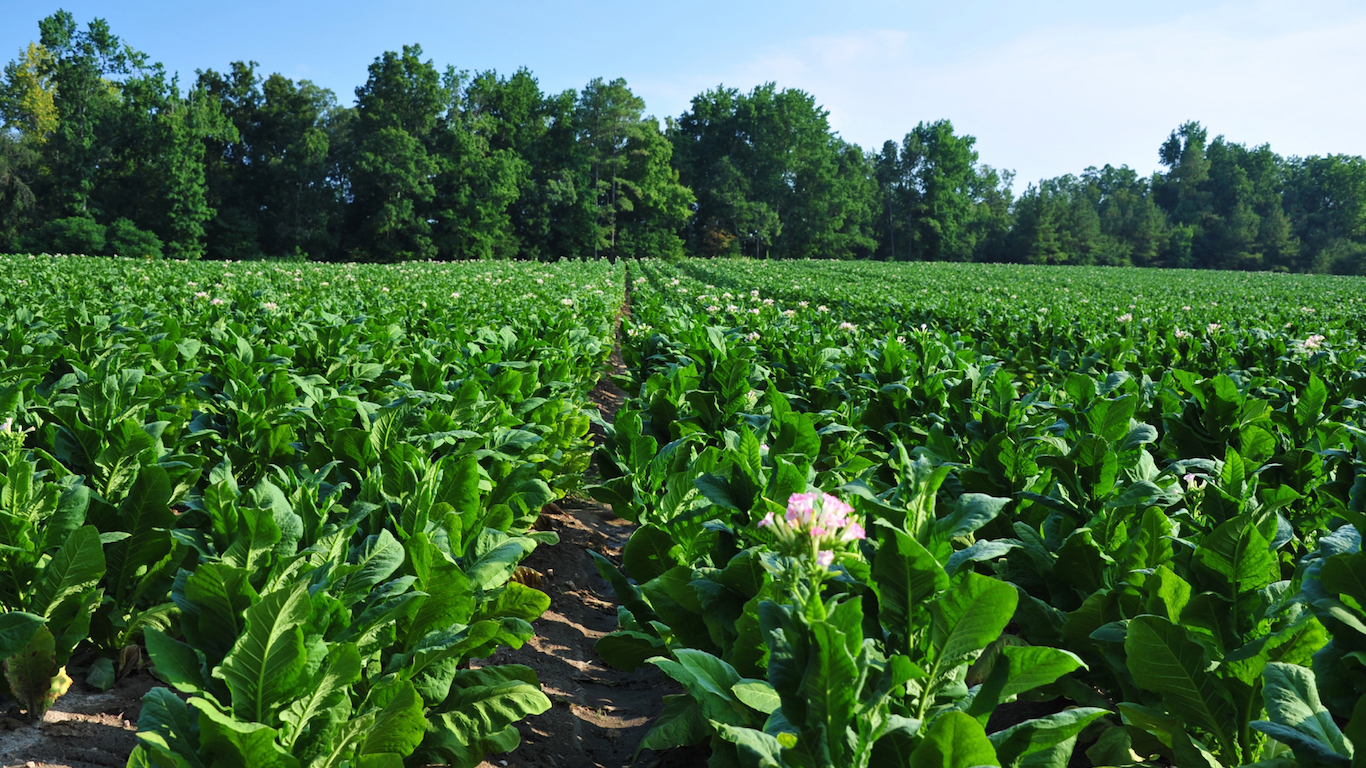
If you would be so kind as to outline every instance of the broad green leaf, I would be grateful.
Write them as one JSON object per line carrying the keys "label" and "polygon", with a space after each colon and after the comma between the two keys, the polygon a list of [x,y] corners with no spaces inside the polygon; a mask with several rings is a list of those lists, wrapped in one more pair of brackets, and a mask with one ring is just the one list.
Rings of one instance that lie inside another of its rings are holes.
{"label": "broad green leaf", "polygon": [[[804,728],[822,727],[832,742],[831,749],[834,756],[848,758],[847,747],[836,737],[852,725],[852,720],[857,716],[860,676],[858,663],[850,645],[859,646],[862,639],[858,621],[854,622],[852,627],[839,627],[832,616],[830,621],[815,623],[810,626],[811,638],[807,651],[808,664],[800,691],[806,702],[806,708]],[[851,601],[840,606],[857,607],[857,602]],[[850,629],[855,637],[850,637]]]}
{"label": "broad green leaf", "polygon": [[1353,554],[1333,556],[1324,561],[1319,572],[1319,576],[1324,588],[1334,595],[1347,597],[1354,601],[1359,609],[1366,610],[1366,553],[1359,551]]}
{"label": "broad green leaf", "polygon": [[1190,584],[1172,571],[1170,567],[1163,565],[1156,570],[1146,583],[1149,594],[1148,599],[1148,611],[1162,616],[1172,623],[1179,623],[1183,611],[1191,599],[1192,588]]}
{"label": "broad green leaf", "polygon": [[1302,430],[1308,429],[1324,416],[1324,409],[1328,396],[1327,389],[1323,381],[1316,375],[1311,375],[1308,385],[1300,394],[1298,400],[1295,404],[1295,416],[1296,422]]}
{"label": "broad green leaf", "polygon": [[1354,757],[1352,768],[1361,768],[1363,757],[1366,753],[1366,697],[1360,697],[1353,707],[1349,718],[1344,728],[1344,735],[1354,747],[1353,753]]}
{"label": "broad green leaf", "polygon": [[1311,616],[1304,616],[1299,620],[1295,621],[1272,633],[1260,636],[1251,642],[1226,654],[1221,664],[1223,670],[1252,687],[1261,683],[1267,663],[1274,662],[1301,665],[1310,664],[1314,654],[1324,647],[1329,638],[1327,631],[1317,619]]}
{"label": "broad green leaf", "polygon": [[665,652],[665,645],[663,641],[645,633],[628,630],[620,630],[604,636],[595,643],[594,649],[603,660],[615,668],[630,671],[642,666],[651,658]]}
{"label": "broad green leaf", "polygon": [[640,584],[656,577],[679,564],[669,552],[674,545],[671,537],[663,530],[651,524],[646,524],[634,531],[627,542],[622,558],[627,573]]}
{"label": "broad green leaf", "polygon": [[1276,580],[1279,576],[1278,564],[1269,542],[1249,520],[1240,517],[1220,525],[1202,540],[1196,550],[1195,557],[1203,565],[1227,579],[1231,589],[1228,596],[1232,598],[1264,587]]}
{"label": "broad green leaf", "polygon": [[735,700],[731,688],[742,679],[730,665],[708,653],[694,649],[680,648],[675,651],[676,660],[660,657],[653,658],[649,661],[682,686],[700,706],[703,715],[709,720],[736,725],[745,725],[744,718],[734,705]]}
{"label": "broad green leaf", "polygon": [[30,606],[33,612],[42,614],[46,618],[51,618],[62,603],[69,598],[80,595],[96,586],[105,573],[105,560],[98,530],[93,526],[84,526],[69,535],[49,561],[35,587]]}
{"label": "broad green leaf", "polygon": [[170,637],[159,629],[149,627],[144,634],[144,641],[156,675],[160,679],[183,693],[202,693],[205,687],[200,659],[192,647]]}
{"label": "broad green leaf", "polygon": [[266,595],[246,612],[246,629],[214,674],[227,682],[232,695],[232,711],[238,717],[254,723],[271,724],[280,710],[301,694],[307,660],[301,627],[311,612],[307,582],[299,582],[293,588],[281,589]]}
{"label": "broad green leaf", "polygon": [[436,730],[428,739],[428,744],[471,744],[500,732],[509,725],[529,716],[539,714],[550,708],[550,702],[534,683],[534,674],[528,668],[510,664],[508,669],[501,667],[462,671],[453,683],[451,696],[441,705],[439,717],[434,718]]}
{"label": "broad green leaf", "polygon": [[749,506],[749,499],[737,499],[728,481],[723,477],[711,473],[707,473],[697,477],[694,482],[696,488],[706,499],[716,506],[732,510],[739,511]]}
{"label": "broad green leaf", "polygon": [[[138,739],[143,749],[165,758],[176,760],[176,765],[194,768],[205,768],[199,756],[199,742],[197,718],[185,701],[169,689],[162,687],[154,687],[144,695],[142,708],[137,722],[138,730]],[[157,765],[157,761],[149,760],[148,765]]]}
{"label": "broad green leaf", "polygon": [[1079,657],[1069,651],[1043,646],[1007,646],[1001,648],[1001,654],[966,712],[983,722],[995,706],[1012,701],[1020,694],[1052,683],[1063,676],[1086,666]]}
{"label": "broad green leaf", "polygon": [[880,615],[883,624],[893,636],[900,638],[904,650],[908,628],[913,626],[917,616],[922,615],[930,598],[949,586],[949,579],[943,568],[929,551],[912,537],[898,529],[883,526],[879,533],[881,544],[872,561],[872,586],[878,594]]}
{"label": "broad green leaf", "polygon": [[233,542],[223,553],[222,563],[254,572],[264,568],[270,554],[275,551],[282,538],[282,533],[271,510],[252,507],[242,507],[237,510],[238,522]]}
{"label": "broad green leaf", "polygon": [[951,710],[941,714],[930,723],[919,746],[915,749],[907,768],[975,768],[979,766],[1001,766],[992,743],[988,738],[982,726],[973,718],[961,712]]}
{"label": "broad green leaf", "polygon": [[1018,599],[1017,591],[1009,584],[973,573],[967,573],[959,583],[931,604],[930,640],[934,650],[933,662],[936,668],[942,670],[948,666],[967,659],[998,638],[1013,616]]}
{"label": "broad green leaf", "polygon": [[507,536],[500,544],[478,557],[471,563],[467,563],[464,570],[471,583],[479,590],[490,590],[504,583],[511,575],[518,564],[537,547],[535,540],[527,537]]}
{"label": "broad green leaf", "polygon": [[212,755],[209,765],[214,768],[299,768],[299,761],[288,754],[276,741],[278,733],[275,729],[257,722],[243,722],[220,710],[218,706],[204,698],[194,697],[189,700],[189,705],[198,711],[200,753]]}
{"label": "broad green leaf", "polygon": [[423,703],[412,684],[406,681],[393,684],[394,690],[379,713],[359,749],[360,755],[372,755],[390,753],[403,757],[410,755],[422,741],[426,723],[423,714]]}
{"label": "broad green leaf", "polygon": [[731,688],[740,681],[740,677],[730,665],[718,658],[708,653],[694,649],[680,648],[673,654],[679,664],[691,673],[691,677],[696,680],[700,688],[715,696],[727,699],[731,697]]}
{"label": "broad green leaf", "polygon": [[42,540],[39,544],[39,550],[44,552],[60,545],[67,535],[81,527],[85,521],[91,495],[90,489],[82,482],[62,489],[58,496],[57,507],[47,521],[42,533]]}
{"label": "broad green leaf", "polygon": [[1146,689],[1162,694],[1162,700],[1170,711],[1210,731],[1229,754],[1236,752],[1233,730],[1239,727],[1234,708],[1221,689],[1222,683],[1207,671],[1209,664],[1201,647],[1189,639],[1184,629],[1161,617],[1144,615],[1130,620],[1125,647],[1130,672],[1136,683]]}
{"label": "broad green leaf", "polygon": [[1128,394],[1112,400],[1095,400],[1087,414],[1087,425],[1090,431],[1113,443],[1121,439],[1129,430],[1130,420],[1134,415],[1137,399]]}
{"label": "broad green leaf", "polygon": [[172,488],[170,478],[165,469],[155,465],[141,467],[133,485],[119,507],[118,523],[130,537],[110,544],[105,552],[107,563],[107,578],[117,601],[122,601],[130,590],[136,588],[142,574],[165,556],[171,550],[172,540],[168,530],[176,525],[176,517],[170,506]]}
{"label": "broad green leaf", "polygon": [[1353,754],[1352,746],[1344,737],[1328,710],[1321,704],[1314,675],[1309,669],[1296,665],[1273,662],[1267,665],[1264,672],[1262,693],[1269,719],[1274,723],[1288,727],[1325,746],[1330,752],[1349,757]]}
{"label": "broad green leaf", "polygon": [[783,747],[775,737],[761,731],[749,728],[732,726],[722,723],[714,723],[713,726],[720,737],[737,746],[741,754],[745,755],[759,768],[787,768],[782,758]]}
{"label": "broad green leaf", "polygon": [[641,750],[646,749],[661,750],[685,746],[693,746],[703,743],[712,734],[713,730],[695,700],[687,694],[664,696],[664,708],[640,743],[636,753],[637,761]]}
{"label": "broad green leaf", "polygon": [[920,739],[921,721],[893,714],[888,716],[886,729],[882,736],[874,743],[872,754],[872,765],[878,766],[882,765],[903,766],[909,765],[916,747]]}
{"label": "broad green leaf", "polygon": [[551,600],[548,594],[519,582],[510,581],[492,593],[486,594],[472,618],[475,621],[487,618],[515,617],[534,622],[550,607]]}
{"label": "broad green leaf", "polygon": [[1272,458],[1275,454],[1277,446],[1276,439],[1269,431],[1260,426],[1254,425],[1249,425],[1240,430],[1239,437],[1241,452],[1247,459],[1255,464],[1261,464]]}
{"label": "broad green leaf", "polygon": [[996,752],[997,757],[1004,767],[1023,765],[1029,756],[1046,751],[1075,740],[1084,728],[1099,717],[1109,714],[1108,710],[1097,708],[1074,708],[1023,722],[992,734],[988,737]]}
{"label": "broad green leaf", "polygon": [[0,613],[0,661],[10,658],[28,646],[40,629],[44,627],[44,617],[20,611],[13,611],[5,613]]}
{"label": "broad green leaf", "polygon": [[308,686],[302,697],[292,702],[288,708],[281,713],[281,720],[289,726],[285,740],[291,746],[295,743],[312,720],[319,714],[336,706],[344,700],[348,688],[361,678],[361,658],[355,645],[350,643],[339,643],[328,649],[328,658]]}
{"label": "broad green leaf", "polygon": [[359,551],[356,562],[359,568],[347,581],[344,592],[339,596],[345,604],[351,605],[363,598],[372,587],[385,581],[403,564],[405,556],[404,546],[385,528],[377,535],[368,537]]}
{"label": "broad green leaf", "polygon": [[949,557],[945,564],[945,570],[951,578],[955,576],[960,568],[967,563],[984,562],[995,560],[1005,556],[1012,550],[1021,546],[1018,542],[998,540],[980,540],[966,548],[959,550]]}
{"label": "broad green leaf", "polygon": [[388,662],[387,671],[395,673],[405,679],[410,679],[428,666],[452,658],[462,662],[467,654],[482,646],[497,635],[499,628],[498,621],[484,620],[471,625],[457,625],[444,630],[435,630],[425,635],[409,652],[393,655]]}
{"label": "broad green leaf", "polygon": [[935,522],[935,531],[937,535],[946,538],[954,538],[968,535],[997,517],[1011,500],[1007,498],[994,497],[978,493],[964,493],[954,503],[949,514]]}
{"label": "broad green leaf", "polygon": [[[476,603],[473,586],[463,571],[434,545],[427,544],[425,551],[431,558],[428,577],[417,582],[418,588],[427,594],[417,601],[415,610],[408,614],[407,636],[409,643],[432,631],[444,630],[453,625],[470,623],[476,620],[501,615],[495,612],[504,601],[515,601],[517,594],[505,596],[506,592],[493,596],[499,607],[485,601],[477,605],[482,612],[476,615]],[[410,553],[416,553],[422,545],[418,536],[411,542]]]}
{"label": "broad green leaf", "polygon": [[86,676],[86,684],[101,691],[108,691],[116,683],[116,675],[112,660],[106,657],[100,657],[91,664]]}
{"label": "broad green leaf", "polygon": [[746,705],[766,715],[770,715],[780,707],[781,701],[771,684],[762,680],[744,679],[732,686],[732,691],[735,697]]}
{"label": "broad green leaf", "polygon": [[1336,752],[1326,744],[1299,730],[1279,723],[1264,721],[1257,721],[1250,724],[1252,728],[1290,747],[1298,759],[1297,764],[1313,766],[1315,768],[1350,768],[1352,764],[1351,757]]}
{"label": "broad green leaf", "polygon": [[172,593],[182,612],[182,629],[188,642],[206,655],[211,667],[218,664],[245,630],[246,611],[257,601],[258,597],[248,580],[249,574],[244,570],[221,564],[207,563],[200,565],[184,579],[184,590]]}

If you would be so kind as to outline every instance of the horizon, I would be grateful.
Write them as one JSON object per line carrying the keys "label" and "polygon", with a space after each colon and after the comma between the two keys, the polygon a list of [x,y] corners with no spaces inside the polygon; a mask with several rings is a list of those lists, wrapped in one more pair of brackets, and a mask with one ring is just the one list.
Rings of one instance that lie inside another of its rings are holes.
{"label": "horizon", "polygon": [[771,3],[732,7],[705,1],[681,19],[666,18],[668,8],[609,5],[537,2],[491,8],[416,2],[395,11],[345,1],[324,18],[299,3],[246,2],[233,11],[245,20],[276,17],[268,26],[227,23],[205,3],[173,5],[163,0],[113,9],[91,1],[51,3],[19,0],[8,17],[29,19],[0,31],[0,54],[8,62],[38,36],[37,21],[62,7],[81,24],[104,17],[117,37],[190,84],[197,70],[226,70],[232,61],[257,61],[261,75],[275,73],[330,89],[348,107],[375,57],[415,42],[438,67],[510,74],[525,66],[547,92],[579,90],[593,77],[623,78],[660,122],[687,111],[692,97],[719,84],[745,91],[766,82],[806,91],[830,113],[831,128],[868,151],[878,151],[886,140],[900,141],[917,123],[949,119],[959,134],[974,135],[980,163],[1015,172],[1014,192],[1042,179],[1081,173],[1088,167],[1127,166],[1146,176],[1159,169],[1158,148],[1171,132],[1187,120],[1199,121],[1214,136],[1250,146],[1268,145],[1281,156],[1366,155],[1366,104],[1346,96],[1366,86],[1366,49],[1355,44],[1366,32],[1366,9],[1335,0],[1293,4],[1279,0],[1244,3],[1162,0],[1136,8],[1095,9],[1075,0],[1020,5],[977,1],[947,12],[918,3],[865,0],[841,7],[862,12],[834,15],[809,0],[770,13]]}

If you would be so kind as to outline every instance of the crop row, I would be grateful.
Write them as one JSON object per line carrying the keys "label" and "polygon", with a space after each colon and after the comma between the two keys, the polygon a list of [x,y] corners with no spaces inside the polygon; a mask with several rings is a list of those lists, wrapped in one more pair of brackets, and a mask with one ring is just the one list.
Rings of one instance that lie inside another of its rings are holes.
{"label": "crop row", "polygon": [[550,600],[518,574],[521,559],[556,536],[531,529],[541,506],[577,486],[589,459],[587,394],[610,350],[614,316],[622,300],[623,270],[605,263],[363,266],[170,263],[36,256],[0,256],[0,598],[0,653],[10,691],[32,719],[40,717],[80,674],[102,689],[142,664],[142,647],[167,687],[154,689],[145,699],[132,766],[392,766],[435,763],[470,766],[518,744],[515,721],[550,707],[530,668],[514,665],[471,667],[469,661],[524,643]]}
{"label": "crop row", "polygon": [[620,628],[597,645],[606,661],[628,668],[651,662],[682,685],[641,746],[711,744],[713,766],[1065,766],[1352,765],[1355,745],[1366,745],[1366,563],[1358,534],[1366,520],[1366,397],[1359,283],[1268,275],[1238,276],[1096,270],[715,261],[641,265],[632,289],[634,320],[625,350],[631,394],[600,457],[605,479],[590,492],[639,524],[619,564],[598,560],[620,599]]}

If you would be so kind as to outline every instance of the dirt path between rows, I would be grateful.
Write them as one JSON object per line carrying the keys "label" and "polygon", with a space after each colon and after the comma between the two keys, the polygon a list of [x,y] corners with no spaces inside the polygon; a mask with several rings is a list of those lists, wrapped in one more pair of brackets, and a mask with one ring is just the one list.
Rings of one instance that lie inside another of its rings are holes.
{"label": "dirt path between rows", "polygon": [[[523,564],[542,574],[541,589],[551,596],[551,608],[533,624],[537,635],[519,650],[505,648],[481,664],[524,664],[534,668],[553,708],[518,724],[523,743],[513,753],[490,757],[480,768],[685,768],[706,765],[706,750],[673,750],[659,755],[647,749],[633,762],[639,743],[662,708],[662,695],[682,690],[651,666],[627,673],[605,665],[593,648],[597,640],[617,627],[615,596],[609,584],[600,576],[588,552],[595,552],[618,564],[634,524],[615,516],[607,506],[585,498],[571,497],[543,509],[538,526],[559,533],[559,545],[537,549]],[[604,421],[610,425],[627,396],[611,378],[627,372],[620,353],[620,320],[631,312],[628,274],[626,301],[617,319],[618,342],[609,359],[608,368],[590,396]],[[595,441],[604,437],[596,425],[593,429]]]}
{"label": "dirt path between rows", "polygon": [[[628,673],[607,666],[594,651],[595,641],[616,628],[616,607],[612,589],[596,570],[589,550],[620,563],[622,550],[635,525],[613,515],[609,508],[592,501],[570,497],[543,510],[539,525],[560,534],[559,545],[537,549],[523,564],[542,574],[541,589],[551,595],[551,607],[535,624],[536,636],[519,650],[503,649],[483,664],[525,663],[536,671],[546,695],[554,702],[551,710],[518,724],[524,742],[512,754],[491,757],[481,768],[624,768],[631,765],[637,746],[662,707],[662,695],[673,687],[653,666]],[[592,396],[605,421],[610,422],[626,395],[605,375]],[[705,763],[705,756],[675,751],[659,756],[647,751],[637,764],[643,767],[682,768]],[[612,357],[613,373],[624,372],[618,351]]]}
{"label": "dirt path between rows", "polygon": [[0,718],[0,764],[10,768],[123,768],[136,743],[136,722],[142,706],[142,696],[159,683],[147,671],[140,671],[122,680],[109,691],[101,692],[80,682],[85,675],[77,675],[78,680],[35,727],[17,719],[17,708]]}

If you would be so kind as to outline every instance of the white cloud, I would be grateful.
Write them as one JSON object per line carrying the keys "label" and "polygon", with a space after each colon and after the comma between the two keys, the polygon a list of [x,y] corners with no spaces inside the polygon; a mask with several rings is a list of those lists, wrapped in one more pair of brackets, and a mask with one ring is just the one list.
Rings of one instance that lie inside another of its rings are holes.
{"label": "white cloud", "polygon": [[1095,165],[1126,163],[1145,173],[1156,168],[1158,147],[1170,131],[1186,120],[1197,120],[1230,140],[1252,144],[1268,143],[1281,155],[1366,152],[1366,13],[1342,4],[1274,2],[1232,5],[1139,26],[1079,22],[1028,29],[992,48],[923,38],[904,30],[877,29],[804,39],[779,50],[768,50],[677,79],[644,84],[651,103],[685,106],[689,97],[720,82],[745,88],[768,80],[809,91],[831,112],[831,124],[847,138],[871,149],[902,136],[919,121],[950,118],[960,132],[974,134],[983,162],[1019,171],[1017,185]]}

